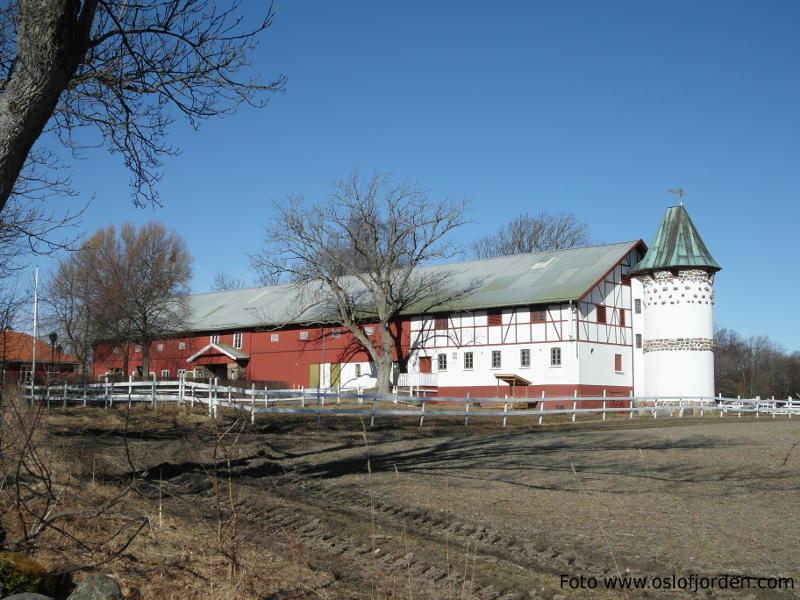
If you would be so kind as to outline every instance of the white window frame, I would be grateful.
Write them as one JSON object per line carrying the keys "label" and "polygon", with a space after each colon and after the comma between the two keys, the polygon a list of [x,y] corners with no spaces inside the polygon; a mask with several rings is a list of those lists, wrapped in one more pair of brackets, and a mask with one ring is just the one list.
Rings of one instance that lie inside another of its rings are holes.
{"label": "white window frame", "polygon": [[340,338],[341,336],[341,330],[339,329],[334,329],[332,330],[331,331],[331,338]]}
{"label": "white window frame", "polygon": [[182,341],[178,342],[178,348],[179,350],[183,350],[186,349],[186,342]]}
{"label": "white window frame", "polygon": [[156,344],[156,351],[160,352],[163,351],[164,347],[164,345],[163,343],[160,343]]}
{"label": "white window frame", "polygon": [[447,353],[438,353],[437,356],[437,372],[447,372]]}
{"label": "white window frame", "polygon": [[271,333],[270,336],[270,342],[272,343],[279,342],[280,338],[280,335],[277,333]]}
{"label": "white window frame", "polygon": [[531,353],[530,349],[520,349],[520,368],[531,368]]}
{"label": "white window frame", "polygon": [[304,330],[299,332],[299,339],[304,341],[309,339],[309,332],[306,330]]}
{"label": "white window frame", "polygon": [[362,366],[359,362],[354,365],[355,374],[355,378],[357,378],[361,377],[362,373]]}
{"label": "white window frame", "polygon": [[502,368],[502,351],[498,350],[492,350],[490,357],[490,369],[498,369]]}
{"label": "white window frame", "polygon": [[637,314],[641,314],[642,310],[642,304],[641,299],[634,299],[634,313]]}
{"label": "white window frame", "polygon": [[365,335],[369,336],[374,335],[374,327],[372,326],[366,326],[364,329],[364,331]]}
{"label": "white window frame", "polygon": [[210,335],[210,343],[217,344],[219,343],[219,336],[218,334],[216,335]]}
{"label": "white window frame", "polygon": [[171,371],[168,369],[162,369],[161,372],[161,377],[164,378],[169,378],[170,376]]}
{"label": "white window frame", "polygon": [[243,344],[243,332],[236,332],[233,334],[233,338],[232,347],[235,349],[241,349]]}
{"label": "white window frame", "polygon": [[562,352],[561,347],[552,347],[550,350],[550,367],[562,367]]}
{"label": "white window frame", "polygon": [[186,369],[177,369],[177,375],[179,379],[181,378],[185,378],[187,373]]}
{"label": "white window frame", "polygon": [[137,353],[141,353],[142,349],[141,345],[137,345],[139,344],[135,345],[134,352]]}
{"label": "white window frame", "polygon": [[473,352],[464,352],[464,370],[474,370],[474,356]]}

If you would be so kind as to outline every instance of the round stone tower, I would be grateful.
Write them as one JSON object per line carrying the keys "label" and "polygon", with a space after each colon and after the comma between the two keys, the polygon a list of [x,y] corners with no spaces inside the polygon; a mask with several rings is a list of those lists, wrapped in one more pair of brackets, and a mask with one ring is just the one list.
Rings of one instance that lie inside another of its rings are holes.
{"label": "round stone tower", "polygon": [[643,343],[646,395],[667,398],[710,398],[714,397],[713,283],[714,275],[721,268],[708,251],[682,203],[667,210],[644,259],[631,272],[643,283],[643,308],[644,324]]}

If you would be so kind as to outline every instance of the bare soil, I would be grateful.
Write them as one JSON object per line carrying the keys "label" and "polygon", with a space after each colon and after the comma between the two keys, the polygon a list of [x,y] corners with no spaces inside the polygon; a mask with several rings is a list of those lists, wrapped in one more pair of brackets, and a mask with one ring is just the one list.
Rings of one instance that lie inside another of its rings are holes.
{"label": "bare soil", "polygon": [[[136,475],[142,496],[150,501],[151,521],[179,533],[201,537],[215,536],[245,571],[271,587],[244,586],[229,597],[296,598],[520,599],[525,598],[800,598],[800,540],[797,515],[800,462],[800,419],[715,417],[614,419],[609,421],[508,426],[432,418],[423,424],[382,422],[373,428],[353,418],[303,419],[277,415],[260,417],[256,426],[230,412],[213,425],[204,414],[137,406],[127,417],[122,407],[110,410],[79,408],[51,411],[51,435],[79,460],[83,478],[112,483]],[[208,586],[177,585],[203,562],[190,548],[160,558],[161,586],[168,582],[178,591],[154,595],[154,567],[135,547],[114,563],[115,572],[142,598],[209,597]],[[660,589],[618,591],[604,589],[602,578],[619,575],[671,578],[685,576],[791,577],[796,590],[720,590],[692,592]],[[596,589],[562,587],[562,576],[599,578]]]}

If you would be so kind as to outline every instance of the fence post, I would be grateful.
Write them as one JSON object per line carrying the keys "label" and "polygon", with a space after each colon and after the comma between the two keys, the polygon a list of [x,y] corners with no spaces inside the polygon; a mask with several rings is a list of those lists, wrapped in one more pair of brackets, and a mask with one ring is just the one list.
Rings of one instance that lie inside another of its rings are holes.
{"label": "fence post", "polygon": [[265,408],[267,408],[269,407],[269,403],[268,392],[267,393],[268,388],[265,384],[265,390],[264,388],[265,394],[265,400],[264,398],[265,404]]}
{"label": "fence post", "polygon": [[504,411],[503,409],[504,414],[502,424],[503,427],[506,427],[507,421],[508,403],[504,403]]}
{"label": "fence post", "polygon": [[301,389],[301,407],[305,407],[305,389],[303,386]]}
{"label": "fence post", "polygon": [[421,412],[419,422],[419,426],[420,428],[423,424],[425,412],[425,407],[426,403],[423,399],[421,406]]}
{"label": "fence post", "polygon": [[45,390],[46,403],[47,409],[50,409],[50,386],[46,384],[45,383],[46,392]]}
{"label": "fence post", "polygon": [[573,409],[572,418],[572,422],[575,422],[577,413],[575,412],[577,408],[577,400],[574,400],[573,403]]}
{"label": "fence post", "polygon": [[634,401],[632,397],[629,402],[630,402],[629,415],[629,419],[633,419],[633,418]]}
{"label": "fence post", "polygon": [[682,398],[679,398],[679,418],[682,418],[683,416],[683,409]]}
{"label": "fence post", "polygon": [[104,409],[108,409],[108,375],[105,375],[104,382]]}
{"label": "fence post", "polygon": [[544,392],[542,392],[542,399],[540,402],[540,412],[538,424],[541,425],[543,424],[543,416],[545,408]]}
{"label": "fence post", "polygon": [[66,408],[67,404],[67,383],[65,379],[64,383],[63,402],[63,407]]}
{"label": "fence post", "polygon": [[128,385],[128,392],[127,396],[128,402],[128,408],[132,407],[131,406],[132,400],[132,382],[133,376],[129,374]]}
{"label": "fence post", "polygon": [[465,417],[464,426],[466,427],[468,426],[469,418],[469,401],[465,402]]}
{"label": "fence post", "polygon": [[208,410],[209,416],[213,416],[212,401],[212,381],[213,381],[211,377],[209,377],[208,380]]}
{"label": "fence post", "polygon": [[110,390],[109,403],[109,407],[113,407],[113,399],[115,383],[114,381],[111,381]]}
{"label": "fence post", "polygon": [[[602,420],[605,421],[606,419],[606,401],[605,397],[604,397],[602,407],[603,411],[602,416]],[[605,395],[605,389],[604,391],[604,395]]]}
{"label": "fence post", "polygon": [[87,403],[87,396],[88,384],[85,380],[83,383],[83,406],[86,407]]}
{"label": "fence post", "polygon": [[375,417],[376,400],[376,396],[372,398],[371,406],[371,410],[370,427],[374,427]]}

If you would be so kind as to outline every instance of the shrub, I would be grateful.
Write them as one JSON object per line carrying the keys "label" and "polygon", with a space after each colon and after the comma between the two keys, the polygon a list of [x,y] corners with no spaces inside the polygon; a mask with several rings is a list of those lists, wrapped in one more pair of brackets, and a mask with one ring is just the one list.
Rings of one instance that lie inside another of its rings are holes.
{"label": "shrub", "polygon": [[52,596],[54,592],[54,584],[46,569],[36,562],[25,555],[20,553],[0,553],[0,596],[4,596],[24,592],[34,592]]}

